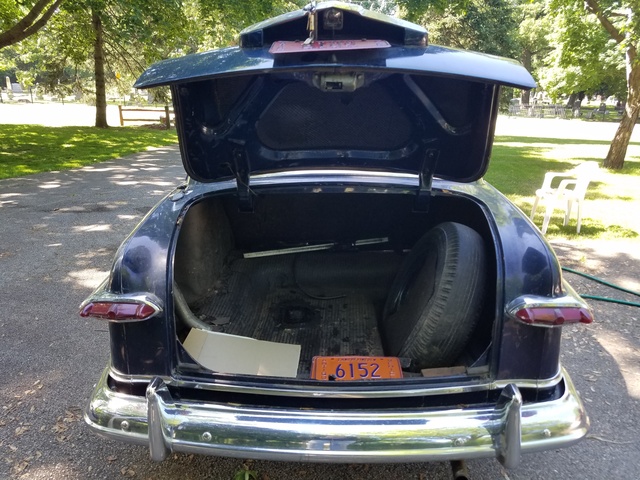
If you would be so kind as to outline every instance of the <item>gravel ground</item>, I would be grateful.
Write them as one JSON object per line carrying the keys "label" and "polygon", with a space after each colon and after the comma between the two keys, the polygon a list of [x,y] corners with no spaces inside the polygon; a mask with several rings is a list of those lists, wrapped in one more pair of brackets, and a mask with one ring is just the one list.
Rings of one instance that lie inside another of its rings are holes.
{"label": "gravel ground", "polygon": [[[83,423],[80,415],[93,386],[108,359],[108,339],[105,325],[95,320],[84,320],[77,316],[77,307],[106,274],[117,246],[150,207],[184,176],[177,148],[164,148],[78,170],[48,173],[0,181],[0,273],[0,478],[39,479],[93,479],[116,478],[161,479],[231,479],[244,465],[258,472],[258,479],[451,479],[449,464],[337,465],[285,463],[177,455],[160,464],[149,461],[147,449],[117,443],[94,436]],[[602,302],[591,302],[597,317],[596,324],[565,329],[563,361],[583,396],[592,421],[590,436],[579,445],[566,449],[525,456],[520,468],[505,472],[495,460],[480,460],[468,462],[472,479],[602,479],[611,477],[634,478],[640,469],[638,425],[640,421],[640,309]],[[640,242],[553,242],[562,263],[640,291]],[[566,274],[578,292],[638,301],[637,297],[615,291],[572,274]]]}

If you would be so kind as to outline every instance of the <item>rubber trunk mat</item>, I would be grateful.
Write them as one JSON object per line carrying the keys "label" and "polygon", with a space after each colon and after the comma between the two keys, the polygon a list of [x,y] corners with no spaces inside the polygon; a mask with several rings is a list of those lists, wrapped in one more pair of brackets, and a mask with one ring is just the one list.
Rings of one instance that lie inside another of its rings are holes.
{"label": "rubber trunk mat", "polygon": [[316,254],[312,253],[247,259],[238,258],[226,266],[215,292],[194,308],[194,313],[207,322],[218,325],[226,333],[269,341],[302,345],[298,378],[309,377],[313,355],[384,355],[377,324],[377,318],[382,309],[388,288],[401,258],[393,253],[377,253]]}

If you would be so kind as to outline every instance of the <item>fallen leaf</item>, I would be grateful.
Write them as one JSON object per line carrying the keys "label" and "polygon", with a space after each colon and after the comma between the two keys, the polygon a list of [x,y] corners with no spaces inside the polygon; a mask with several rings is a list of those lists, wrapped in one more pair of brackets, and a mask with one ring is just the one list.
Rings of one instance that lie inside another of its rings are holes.
{"label": "fallen leaf", "polygon": [[16,475],[20,474],[24,472],[28,466],[28,463],[25,461],[23,461],[19,463],[14,465],[12,469],[12,472]]}

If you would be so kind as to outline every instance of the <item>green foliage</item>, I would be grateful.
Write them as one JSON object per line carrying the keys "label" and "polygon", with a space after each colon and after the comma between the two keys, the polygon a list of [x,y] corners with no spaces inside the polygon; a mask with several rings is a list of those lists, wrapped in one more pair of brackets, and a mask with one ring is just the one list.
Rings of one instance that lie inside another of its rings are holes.
{"label": "green foliage", "polygon": [[46,127],[34,125],[0,125],[0,144],[4,146],[0,152],[0,178],[8,178],[55,170],[78,168],[95,163],[120,157],[145,150],[150,147],[159,147],[177,143],[176,131],[158,130],[132,127],[118,128],[105,130],[88,127]]}
{"label": "green foliage", "polygon": [[258,476],[257,471],[249,470],[249,467],[247,465],[243,465],[243,467],[237,471],[234,475],[233,480],[257,480]]}
{"label": "green foliage", "polygon": [[24,5],[21,1],[20,3],[14,0],[0,0],[0,31],[4,31],[14,24],[16,21],[28,11],[27,7],[31,5]]}
{"label": "green foliage", "polygon": [[542,0],[534,1],[522,0],[515,5],[515,15],[518,26],[516,38],[521,53],[520,57],[524,66],[537,78],[536,74],[538,70],[544,63],[549,53],[552,49],[549,43],[548,37],[553,30],[552,16],[548,12],[547,5]]}
{"label": "green foliage", "polygon": [[153,62],[179,53],[189,37],[187,17],[180,1],[175,0],[66,0],[58,12],[38,34],[25,40],[12,48],[0,50],[0,68],[4,67],[21,81],[30,85],[37,84],[40,91],[60,96],[67,96],[73,93],[95,99],[93,54],[95,33],[92,28],[91,11],[98,12],[101,19],[103,29],[106,82],[113,92],[120,96],[131,93],[131,86],[140,73]]}
{"label": "green foliage", "polygon": [[457,13],[464,14],[466,7],[474,0],[455,0],[451,1],[441,0],[396,0],[399,6],[403,17],[410,21],[419,23],[425,15],[432,14],[443,14],[448,11]]}
{"label": "green foliage", "polygon": [[207,48],[217,48],[237,44],[237,35],[243,29],[264,19],[297,9],[309,3],[307,0],[196,0],[198,8],[196,21],[201,23],[205,30],[203,40]]}
{"label": "green foliage", "polygon": [[602,27],[594,15],[589,15],[583,10],[565,7],[554,11],[554,27],[548,38],[553,49],[547,58],[546,64],[539,70],[539,76],[542,87],[554,98],[562,94],[568,95],[575,92],[584,92],[588,94],[600,93],[606,96],[615,95],[624,99],[626,92],[624,53],[616,43]]}
{"label": "green foliage", "polygon": [[509,57],[519,57],[519,51],[516,39],[517,25],[515,16],[516,12],[511,2],[507,0],[470,0],[463,5],[454,3],[448,4],[443,8],[438,4],[429,6],[418,20],[428,27],[430,42],[441,45],[472,50]]}

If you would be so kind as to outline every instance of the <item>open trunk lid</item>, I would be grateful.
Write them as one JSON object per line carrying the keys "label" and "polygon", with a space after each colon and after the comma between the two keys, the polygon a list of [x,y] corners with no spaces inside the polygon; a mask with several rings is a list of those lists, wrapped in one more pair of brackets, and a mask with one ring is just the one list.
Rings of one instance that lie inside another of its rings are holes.
{"label": "open trunk lid", "polygon": [[196,180],[207,182],[236,178],[239,184],[248,186],[251,175],[297,170],[352,169],[417,174],[421,189],[429,190],[432,176],[466,182],[480,178],[487,169],[497,109],[499,85],[529,89],[536,85],[529,73],[517,62],[487,55],[427,45],[427,33],[422,27],[339,2],[326,2],[255,25],[242,32],[239,46],[164,61],[150,67],[137,81],[136,88],[171,85],[185,169]]}

